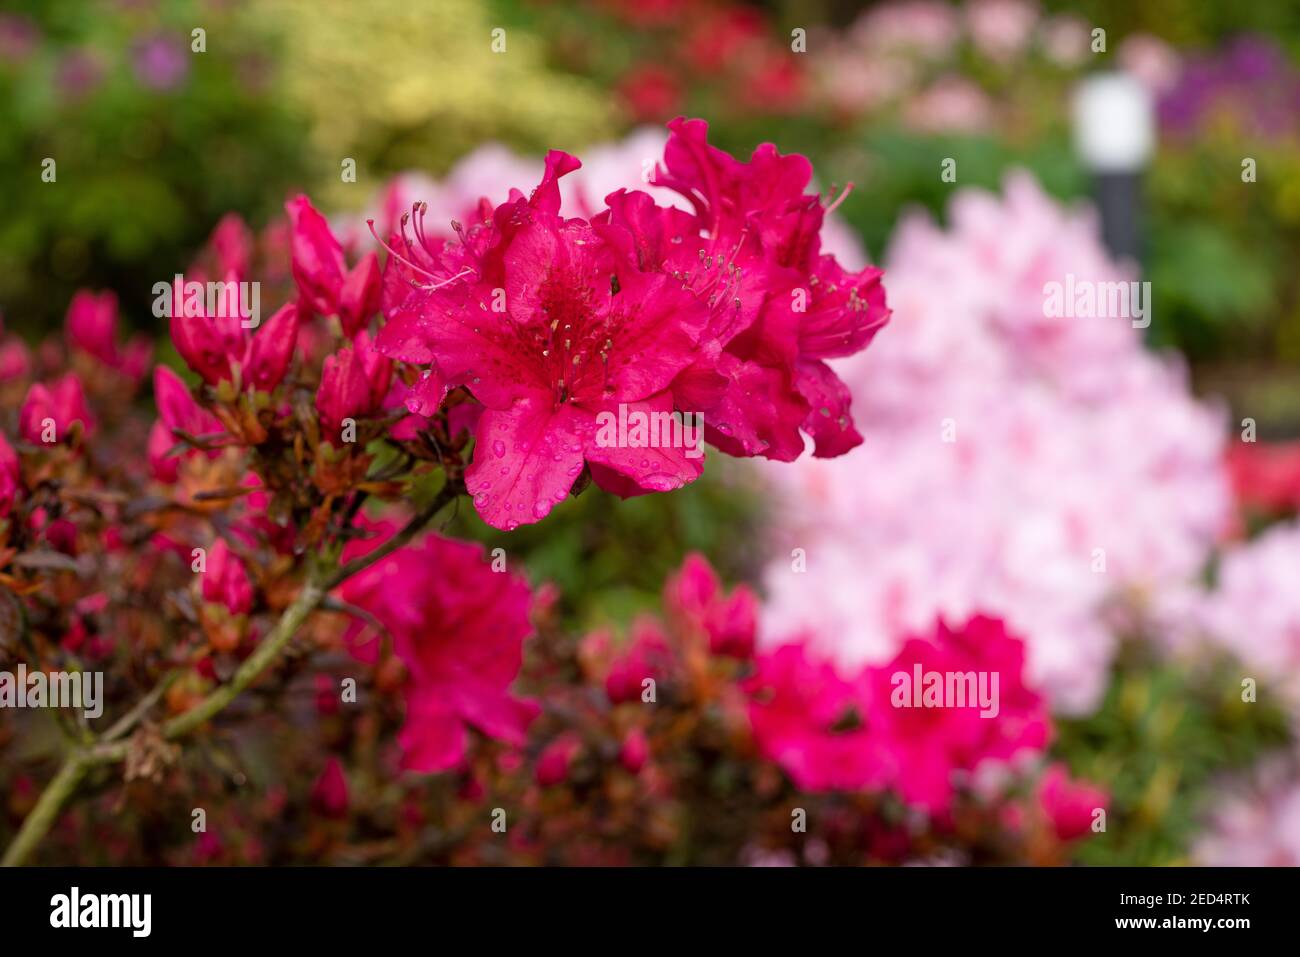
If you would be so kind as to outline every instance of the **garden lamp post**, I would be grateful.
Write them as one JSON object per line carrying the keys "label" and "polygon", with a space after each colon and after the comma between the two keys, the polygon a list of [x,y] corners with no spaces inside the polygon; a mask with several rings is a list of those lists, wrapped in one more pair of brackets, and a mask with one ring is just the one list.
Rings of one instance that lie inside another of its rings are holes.
{"label": "garden lamp post", "polygon": [[1101,216],[1104,242],[1111,254],[1118,259],[1140,260],[1143,228],[1141,202],[1141,174],[1150,157],[1155,139],[1152,100],[1146,89],[1133,77],[1117,72],[1091,74],[1075,91],[1073,114],[1075,148],[1092,176],[1095,196]]}

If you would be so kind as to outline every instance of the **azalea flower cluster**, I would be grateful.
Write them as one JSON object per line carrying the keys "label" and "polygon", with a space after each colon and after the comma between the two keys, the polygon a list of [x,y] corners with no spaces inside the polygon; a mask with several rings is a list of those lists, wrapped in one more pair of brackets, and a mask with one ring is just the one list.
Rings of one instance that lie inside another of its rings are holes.
{"label": "azalea flower cluster", "polygon": [[[840,455],[859,443],[844,389],[824,361],[863,349],[888,316],[877,268],[846,269],[819,246],[826,207],[809,186],[809,162],[764,144],[744,163],[709,145],[702,121],[674,122],[653,187],[680,197],[678,205],[658,205],[648,192],[617,190],[579,219],[562,215],[559,183],[579,162],[554,151],[530,196],[512,188],[496,205],[483,198],[440,240],[425,231],[423,202],[376,249],[346,248],[306,196],[291,197],[282,218],[256,233],[234,215],[223,220],[188,269],[154,293],[183,369],[152,365],[149,340],[125,335],[113,294],[82,292],[70,304],[65,329],[33,350],[0,330],[7,415],[0,424],[0,651],[38,669],[106,671],[105,723],[65,727],[62,770],[42,793],[26,773],[6,783],[34,800],[6,854],[11,863],[30,857],[79,785],[104,766],[124,765],[126,787],[185,788],[170,771],[196,736],[204,754],[217,746],[210,729],[236,701],[284,701],[304,678],[313,651],[334,673],[334,695],[316,692],[322,714],[357,703],[356,663],[378,720],[399,722],[385,773],[462,770],[483,745],[521,750],[544,704],[515,692],[538,600],[505,558],[427,531],[430,520],[465,493],[485,520],[504,529],[535,521],[590,480],[623,496],[676,488],[700,474],[698,450],[605,444],[594,431],[599,411],[703,414],[711,443],[731,455],[793,460],[810,434],[820,456]],[[340,814],[339,767],[329,764],[310,799],[327,819]],[[751,596],[717,611],[740,642],[755,613]],[[141,418],[134,400],[148,381],[156,414]],[[199,857],[220,859],[221,849],[205,838]]]}
{"label": "azalea flower cluster", "polygon": [[[1105,793],[1041,761],[1051,728],[1041,698],[1022,684],[1023,644],[994,619],[979,618],[914,639],[888,667],[864,669],[846,680],[799,639],[760,652],[758,597],[744,585],[728,591],[702,556],[692,555],[664,585],[662,615],[642,614],[622,636],[612,627],[598,628],[576,643],[554,632],[542,595],[533,609],[539,635],[528,642],[520,685],[543,692],[525,737],[478,735],[449,770],[459,785],[444,825],[464,837],[447,844],[425,837],[457,863],[623,864],[628,863],[803,864],[965,860],[1063,861],[1075,841],[1094,832],[1109,802]],[[976,708],[907,709],[892,704],[892,673],[915,668],[993,670],[1001,677],[1000,713],[981,718]],[[500,842],[480,837],[488,809],[500,810],[509,822]]]}
{"label": "azalea flower cluster", "polygon": [[623,497],[682,487],[699,476],[703,462],[683,449],[610,444],[598,436],[597,421],[625,409],[647,416],[702,415],[709,441],[727,454],[791,461],[803,452],[801,430],[814,437],[818,456],[839,456],[861,442],[849,411],[848,392],[824,361],[863,350],[888,317],[878,268],[850,272],[819,248],[825,209],[817,195],[806,192],[812,169],[805,159],[761,145],[746,164],[709,145],[704,122],[676,120],[653,182],[685,196],[692,210],[659,205],[644,191],[618,190],[606,197],[607,207],[588,219],[566,219],[561,213],[560,179],[580,166],[574,156],[550,152],[541,183],[529,198],[517,192],[494,208],[485,202],[452,241],[425,232],[420,203],[387,241],[382,303],[387,321],[375,341],[380,354],[425,369],[406,403],[413,414],[428,415],[455,389],[465,390],[483,409],[475,428],[475,454],[465,480],[481,517],[500,529],[538,521],[586,479]]}
{"label": "azalea flower cluster", "polygon": [[[1002,197],[966,189],[952,201],[948,230],[916,217],[901,224],[887,258],[895,322],[869,353],[835,367],[850,387],[867,448],[854,462],[804,461],[769,471],[782,556],[767,569],[771,632],[805,631],[840,661],[883,663],[939,613],[952,620],[980,611],[997,615],[1026,640],[1030,682],[1045,692],[1053,708],[1076,713],[1094,709],[1102,693],[1117,631],[1164,592],[1200,575],[1231,515],[1230,492],[1221,462],[1227,425],[1217,410],[1193,400],[1179,366],[1148,351],[1126,319],[1052,319],[1044,311],[1044,286],[1072,274],[1080,281],[1121,281],[1130,278],[1104,255],[1092,217],[1063,210],[1024,173],[1008,179]],[[863,479],[863,453],[882,464]]]}

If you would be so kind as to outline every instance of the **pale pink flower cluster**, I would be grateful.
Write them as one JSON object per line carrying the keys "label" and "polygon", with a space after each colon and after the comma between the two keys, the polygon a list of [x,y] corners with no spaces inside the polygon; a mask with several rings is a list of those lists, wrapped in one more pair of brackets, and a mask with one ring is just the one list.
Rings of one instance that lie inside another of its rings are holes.
{"label": "pale pink flower cluster", "polygon": [[1300,586],[1300,521],[1273,526],[1254,539],[1225,548],[1220,558],[1213,587],[1206,589],[1194,586],[1169,593],[1161,602],[1162,633],[1176,649],[1190,653],[1207,645],[1229,650],[1246,668],[1244,674],[1281,693],[1292,713],[1300,718]]}
{"label": "pale pink flower cluster", "polygon": [[845,664],[888,660],[905,633],[926,628],[940,613],[957,620],[979,611],[1000,617],[1027,641],[1029,678],[1059,711],[1084,712],[1097,704],[1115,643],[1112,614],[1200,571],[1230,510],[1221,463],[1223,416],[1191,398],[1181,367],[1144,349],[1139,332],[1124,318],[1051,318],[1044,313],[1046,283],[1131,279],[1105,256],[1092,215],[1063,209],[1026,174],[1013,174],[1000,197],[966,189],[951,202],[948,230],[916,217],[901,223],[887,258],[886,276],[895,318],[870,351],[835,367],[850,388],[863,446],[839,460],[809,459],[764,471],[772,491],[778,554],[767,570],[767,635],[775,639],[804,631]]}
{"label": "pale pink flower cluster", "polygon": [[1282,760],[1267,763],[1253,773],[1250,779],[1226,786],[1216,802],[1206,830],[1192,850],[1196,864],[1211,866],[1300,866],[1300,781],[1291,762]]}

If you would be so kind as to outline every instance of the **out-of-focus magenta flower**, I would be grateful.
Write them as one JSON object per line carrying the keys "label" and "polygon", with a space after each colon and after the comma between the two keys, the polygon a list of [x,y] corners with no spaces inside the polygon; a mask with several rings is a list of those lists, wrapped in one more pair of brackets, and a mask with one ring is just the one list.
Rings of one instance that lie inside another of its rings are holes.
{"label": "out-of-focus magenta flower", "polygon": [[[298,309],[294,303],[284,305],[253,334],[252,328],[244,325],[246,318],[238,315],[239,308],[222,307],[217,310],[228,314],[210,316],[201,304],[186,301],[183,285],[178,282],[173,291],[170,327],[173,343],[189,367],[214,387],[223,382],[237,382],[243,387],[251,386],[258,391],[268,392],[274,389],[284,377],[296,348],[299,325]],[[230,272],[225,282],[238,283],[237,273]]]}
{"label": "out-of-focus magenta flower", "polygon": [[242,281],[249,276],[254,253],[254,236],[242,217],[235,213],[228,213],[222,217],[214,229],[209,241],[219,275],[232,275]]}
{"label": "out-of-focus magenta flower", "polygon": [[320,776],[313,786],[310,797],[312,808],[319,814],[330,819],[341,819],[347,816],[349,805],[349,796],[347,783],[342,765],[336,757],[330,757]]}
{"label": "out-of-focus magenta flower", "polygon": [[[829,661],[819,660],[804,641],[785,644],[757,656],[755,674],[745,683],[751,724],[760,752],[783,767],[799,787],[811,790],[892,790],[907,802],[937,816],[951,805],[957,774],[971,775],[986,762],[1007,762],[1023,753],[1041,752],[1050,736],[1050,723],[1041,698],[1023,685],[1023,645],[997,621],[976,616],[957,630],[940,623],[932,638],[909,639],[894,660],[883,666],[863,668],[850,678],[842,677]],[[899,701],[900,673],[909,679],[918,674],[981,676],[990,701],[950,701],[942,698],[915,706],[907,694]]]}
{"label": "out-of-focus magenta flower", "polygon": [[40,42],[41,34],[36,24],[26,16],[5,13],[0,15],[0,62],[17,64],[25,60]]}
{"label": "out-of-focus magenta flower", "polygon": [[189,53],[183,40],[176,36],[164,32],[139,38],[132,46],[133,67],[136,76],[142,85],[157,91],[171,91],[183,84],[189,72]]}
{"label": "out-of-focus magenta flower", "polygon": [[[95,431],[96,423],[89,410],[80,380],[74,373],[68,373],[48,384],[36,383],[31,386],[19,413],[20,433],[24,439],[34,444],[44,444],[48,435],[55,442],[64,442],[74,422],[80,422],[85,436],[89,436]],[[47,432],[47,424],[53,429]]]}
{"label": "out-of-focus magenta flower", "polygon": [[[935,814],[949,806],[955,772],[974,772],[984,760],[1007,761],[1021,752],[1039,752],[1047,746],[1051,724],[1042,698],[1024,685],[1024,646],[1021,640],[1007,633],[1003,622],[978,615],[954,630],[941,621],[932,637],[908,639],[892,662],[869,671],[872,687],[870,729],[884,741],[900,771],[894,785],[904,799]],[[939,706],[914,707],[906,700],[900,708],[895,696],[898,675],[905,675],[915,691],[914,676],[975,675],[977,686],[963,689],[961,693],[989,691],[989,707],[977,699],[958,702],[941,699]]]}
{"label": "out-of-focus magenta flower", "polygon": [[665,607],[690,627],[701,629],[708,636],[710,649],[715,654],[744,659],[752,656],[756,637],[759,606],[757,596],[746,585],[737,586],[730,595],[724,595],[716,574],[705,558],[696,552],[685,558],[682,568],[667,581],[664,592]]}
{"label": "out-of-focus magenta flower", "polygon": [[637,700],[641,697],[646,679],[663,680],[671,668],[672,660],[667,640],[658,622],[648,617],[639,617],[633,624],[628,644],[609,664],[605,679],[605,689],[610,702],[615,705]]}
{"label": "out-of-focus magenta flower", "polygon": [[73,49],[62,55],[56,67],[55,74],[56,85],[63,97],[70,102],[76,102],[84,99],[97,90],[105,74],[105,68],[99,57],[91,49]]}
{"label": "out-of-focus magenta flower", "polygon": [[[534,703],[514,697],[509,690],[522,665],[522,643],[531,632],[529,617],[530,590],[518,575],[493,572],[477,546],[428,534],[418,543],[396,551],[348,580],[340,588],[341,598],[376,615],[393,637],[394,651],[409,672],[404,694],[408,714],[399,736],[403,767],[426,773],[454,768],[465,756],[467,724],[496,739],[522,747],[527,727],[539,711]],[[364,625],[354,624],[345,638],[357,658],[372,663],[377,659],[379,637]],[[345,562],[378,546],[397,529],[391,523],[363,523],[377,534],[371,540],[350,542],[342,555]]]}
{"label": "out-of-focus magenta flower", "polygon": [[21,478],[20,463],[16,453],[4,435],[0,432],[0,518],[4,518],[10,512],[21,486]]}
{"label": "out-of-focus magenta flower", "polygon": [[627,104],[636,121],[661,122],[677,113],[683,97],[682,86],[676,74],[661,64],[646,63],[637,66],[622,79],[619,85],[620,94]]}
{"label": "out-of-focus magenta flower", "polygon": [[1037,5],[1026,0],[973,0],[966,8],[967,27],[975,47],[984,55],[997,62],[1009,62],[1023,52],[1028,44],[1039,17]]}
{"label": "out-of-focus magenta flower", "polygon": [[7,382],[26,377],[31,372],[32,366],[31,353],[23,341],[15,337],[0,338],[0,382]]}
{"label": "out-of-focus magenta flower", "polygon": [[539,786],[548,787],[560,784],[567,778],[573,761],[581,750],[581,740],[573,733],[565,733],[546,746],[538,758],[535,770],[535,780]]}
{"label": "out-of-focus magenta flower", "polygon": [[650,756],[650,751],[648,739],[644,731],[639,728],[634,728],[625,737],[620,748],[619,760],[623,767],[631,774],[638,774],[645,765]]}
{"label": "out-of-focus magenta flower", "polygon": [[[165,482],[175,482],[181,457],[168,454],[181,440],[176,431],[181,431],[194,438],[219,436],[224,430],[220,420],[197,403],[188,388],[176,373],[164,366],[157,366],[154,372],[154,394],[160,417],[151,430],[148,448],[149,461],[155,476]],[[208,452],[209,459],[217,454],[215,449]],[[189,450],[185,455],[194,455],[196,450]]]}
{"label": "out-of-focus magenta flower", "polygon": [[1096,810],[1104,810],[1108,807],[1109,795],[1101,789],[1071,779],[1067,768],[1062,764],[1054,764],[1045,771],[1038,785],[1037,794],[1038,803],[1051,825],[1058,840],[1065,841],[1075,840],[1089,833],[1093,825]]}
{"label": "out-of-focus magenta flower", "polygon": [[139,335],[131,338],[123,351],[117,343],[118,307],[116,295],[109,290],[98,294],[87,290],[80,290],[72,297],[65,323],[65,333],[71,346],[134,381],[140,380],[147,370],[152,354],[152,344],[147,336]]}
{"label": "out-of-focus magenta flower", "polygon": [[829,662],[816,660],[804,643],[790,643],[757,656],[755,673],[745,682],[750,722],[761,754],[781,766],[798,787],[811,791],[880,789],[895,778],[894,757],[866,722],[870,707],[870,685],[861,679],[850,681],[841,677]]}
{"label": "out-of-focus magenta flower", "polygon": [[230,548],[224,539],[218,538],[208,551],[202,583],[202,595],[205,601],[221,605],[234,615],[246,614],[252,609],[254,595],[253,588],[243,562]]}

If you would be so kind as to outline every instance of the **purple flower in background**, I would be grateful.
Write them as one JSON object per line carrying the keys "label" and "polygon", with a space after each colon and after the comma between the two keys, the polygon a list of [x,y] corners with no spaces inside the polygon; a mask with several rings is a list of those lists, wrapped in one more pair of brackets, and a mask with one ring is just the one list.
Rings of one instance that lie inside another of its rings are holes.
{"label": "purple flower in background", "polygon": [[138,79],[144,86],[157,91],[166,91],[175,89],[183,83],[189,72],[189,58],[184,44],[174,35],[158,33],[138,39],[133,46],[133,68]]}
{"label": "purple flower in background", "polygon": [[0,18],[0,62],[19,63],[26,59],[40,40],[40,33],[36,25],[29,19],[20,15],[2,14]]}
{"label": "purple flower in background", "polygon": [[1243,131],[1269,137],[1280,137],[1296,130],[1295,118],[1300,107],[1300,73],[1291,66],[1283,49],[1270,39],[1256,35],[1241,35],[1233,40],[1219,53],[1189,61],[1175,86],[1159,103],[1161,125],[1168,131],[1185,135],[1195,133],[1213,118],[1231,116]]}

